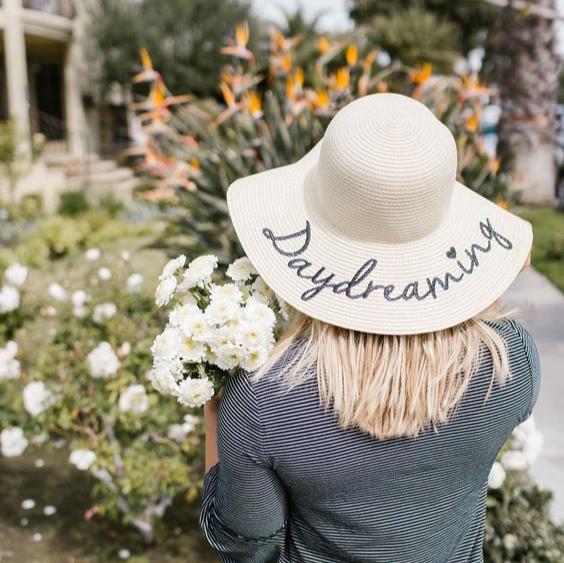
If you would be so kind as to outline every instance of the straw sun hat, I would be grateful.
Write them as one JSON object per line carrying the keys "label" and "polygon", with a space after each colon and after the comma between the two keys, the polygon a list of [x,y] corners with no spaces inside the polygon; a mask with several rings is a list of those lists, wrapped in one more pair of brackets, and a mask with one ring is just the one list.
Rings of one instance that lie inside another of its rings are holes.
{"label": "straw sun hat", "polygon": [[478,314],[504,293],[524,265],[532,244],[532,226],[456,181],[457,151],[453,135],[423,104],[403,95],[384,93],[362,97],[341,109],[330,123],[322,140],[298,162],[242,178],[230,185],[227,200],[232,222],[245,252],[266,283],[286,302],[309,316],[345,328],[379,334],[411,334],[429,332],[454,326]]}

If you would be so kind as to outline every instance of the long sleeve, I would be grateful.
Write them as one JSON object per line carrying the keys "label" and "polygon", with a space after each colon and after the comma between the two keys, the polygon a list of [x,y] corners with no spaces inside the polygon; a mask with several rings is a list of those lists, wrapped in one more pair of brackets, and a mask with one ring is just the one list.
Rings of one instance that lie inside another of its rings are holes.
{"label": "long sleeve", "polygon": [[264,451],[261,421],[255,393],[246,373],[242,372],[229,379],[224,388],[218,411],[218,463],[211,467],[204,479],[202,510],[200,514],[200,525],[207,540],[216,551],[222,562],[264,563],[277,561],[284,545],[288,513],[286,495],[284,488]]}

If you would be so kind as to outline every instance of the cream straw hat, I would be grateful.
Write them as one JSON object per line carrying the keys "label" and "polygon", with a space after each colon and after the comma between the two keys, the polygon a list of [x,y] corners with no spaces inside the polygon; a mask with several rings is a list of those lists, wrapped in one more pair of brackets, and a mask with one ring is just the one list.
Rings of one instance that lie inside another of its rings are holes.
{"label": "cream straw hat", "polygon": [[298,162],[239,179],[228,188],[227,200],[232,222],[245,252],[263,279],[282,299],[309,316],[345,328],[379,334],[409,334],[429,332],[454,326],[481,312],[505,292],[523,266],[532,244],[532,226],[456,181],[457,149],[453,136],[425,105],[409,97],[385,93],[362,97],[341,109],[330,123],[322,140]]}

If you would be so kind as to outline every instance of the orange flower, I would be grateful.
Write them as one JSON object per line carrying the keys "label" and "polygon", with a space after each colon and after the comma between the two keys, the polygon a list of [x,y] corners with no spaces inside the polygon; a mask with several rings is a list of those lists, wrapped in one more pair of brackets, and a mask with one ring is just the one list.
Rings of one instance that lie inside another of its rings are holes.
{"label": "orange flower", "polygon": [[139,73],[132,78],[132,82],[136,83],[140,82],[157,80],[160,76],[153,68],[152,61],[148,52],[146,48],[141,48],[140,55],[143,71]]}
{"label": "orange flower", "polygon": [[288,76],[286,80],[286,95],[289,100],[292,101],[295,99],[295,94],[294,81],[291,76]]}
{"label": "orange flower", "polygon": [[298,90],[302,88],[304,80],[304,73],[302,68],[300,67],[299,67],[295,69],[294,74],[294,81],[295,85]]}
{"label": "orange flower", "polygon": [[330,98],[326,90],[318,90],[312,93],[310,97],[313,107],[319,112],[323,113],[327,113],[329,109],[330,103]]}
{"label": "orange flower", "polygon": [[248,22],[244,22],[237,25],[235,29],[235,36],[236,42],[239,47],[246,47],[249,39],[249,31]]}
{"label": "orange flower", "polygon": [[255,119],[259,119],[263,115],[262,109],[262,105],[260,97],[253,90],[249,90],[246,95],[245,102],[246,107],[249,112]]}
{"label": "orange flower", "polygon": [[289,52],[284,55],[282,62],[282,67],[285,72],[289,72],[291,70],[292,66],[292,57],[290,53]]}
{"label": "orange flower", "polygon": [[327,38],[326,36],[322,36],[318,41],[317,46],[318,50],[322,53],[320,54],[325,54],[331,47],[330,43]]}
{"label": "orange flower", "polygon": [[509,201],[501,196],[498,196],[496,199],[496,203],[503,209],[508,210],[509,206]]}
{"label": "orange flower", "polygon": [[352,44],[347,47],[346,52],[346,59],[347,63],[349,66],[353,66],[357,63],[358,57],[358,49],[356,45],[357,44]]}
{"label": "orange flower", "polygon": [[478,128],[478,119],[476,115],[472,114],[471,116],[466,119],[465,124],[467,129],[472,132],[476,132]]}
{"label": "orange flower", "polygon": [[381,93],[386,92],[389,90],[389,84],[385,81],[378,81],[376,85],[377,91]]}
{"label": "orange flower", "polygon": [[350,73],[348,68],[341,67],[343,68],[338,69],[335,76],[335,85],[338,90],[344,90],[349,88],[350,82]]}
{"label": "orange flower", "polygon": [[500,162],[498,158],[493,157],[489,159],[488,163],[488,167],[491,172],[495,174],[497,174],[500,168]]}
{"label": "orange flower", "polygon": [[225,102],[228,107],[236,106],[235,97],[233,93],[229,87],[225,82],[221,82],[220,84],[220,88],[222,92]]}
{"label": "orange flower", "polygon": [[432,66],[430,63],[426,63],[420,68],[412,69],[409,74],[412,80],[416,85],[420,85],[424,84],[428,81],[432,74]]}

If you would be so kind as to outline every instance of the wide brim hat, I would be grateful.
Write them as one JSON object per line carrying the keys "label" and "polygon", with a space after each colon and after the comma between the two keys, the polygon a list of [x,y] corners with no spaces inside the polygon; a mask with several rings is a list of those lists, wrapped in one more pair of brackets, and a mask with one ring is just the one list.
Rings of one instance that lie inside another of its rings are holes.
{"label": "wide brim hat", "polygon": [[532,245],[532,225],[457,182],[457,146],[451,133],[426,106],[409,97],[386,93],[367,96],[351,102],[333,117],[322,140],[298,162],[238,179],[228,188],[227,201],[231,219],[245,253],[268,286],[292,307],[316,319],[348,329],[381,334],[418,334],[452,327],[481,313],[505,292],[522,269]]}

